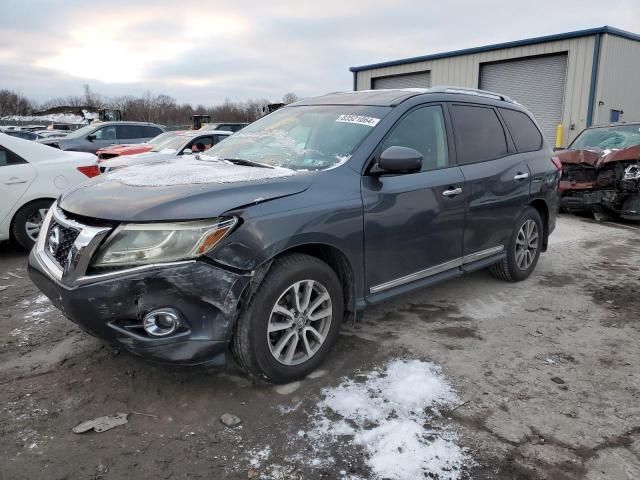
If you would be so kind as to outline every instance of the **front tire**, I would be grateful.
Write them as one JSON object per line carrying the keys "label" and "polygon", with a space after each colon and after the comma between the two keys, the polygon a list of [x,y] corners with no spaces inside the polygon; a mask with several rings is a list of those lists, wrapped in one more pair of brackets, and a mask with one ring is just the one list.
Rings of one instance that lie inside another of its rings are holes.
{"label": "front tire", "polygon": [[530,276],[537,264],[541,252],[544,232],[542,220],[538,211],[532,207],[527,207],[516,223],[507,248],[507,254],[506,258],[490,267],[489,270],[492,275],[497,278],[504,281],[516,282],[524,280]]}
{"label": "front tire", "polygon": [[45,200],[44,199],[30,202],[19,209],[16,213],[12,222],[11,231],[13,239],[25,249],[30,250],[33,246],[37,238],[46,215],[53,202],[52,200]]}
{"label": "front tire", "polygon": [[276,259],[247,307],[243,308],[235,327],[232,350],[237,362],[249,373],[275,383],[286,383],[301,379],[317,368],[326,357],[337,338],[344,311],[344,303],[342,289],[338,276],[330,266],[316,257],[294,253]]}

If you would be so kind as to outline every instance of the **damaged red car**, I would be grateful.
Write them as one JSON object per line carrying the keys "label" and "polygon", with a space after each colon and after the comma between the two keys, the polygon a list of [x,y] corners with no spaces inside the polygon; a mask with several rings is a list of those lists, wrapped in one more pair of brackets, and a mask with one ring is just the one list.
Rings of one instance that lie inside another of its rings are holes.
{"label": "damaged red car", "polygon": [[121,156],[130,155],[149,152],[155,149],[158,151],[162,149],[165,143],[172,140],[178,135],[186,131],[170,131],[168,132],[163,132],[147,142],[136,144],[117,144],[97,150],[98,161],[102,161]]}
{"label": "damaged red car", "polygon": [[628,220],[640,220],[640,122],[592,127],[581,132],[566,150],[555,152],[562,163],[563,171],[560,185],[561,197],[561,209],[568,212],[584,212],[593,213],[596,218],[605,218],[609,216],[615,216]]}

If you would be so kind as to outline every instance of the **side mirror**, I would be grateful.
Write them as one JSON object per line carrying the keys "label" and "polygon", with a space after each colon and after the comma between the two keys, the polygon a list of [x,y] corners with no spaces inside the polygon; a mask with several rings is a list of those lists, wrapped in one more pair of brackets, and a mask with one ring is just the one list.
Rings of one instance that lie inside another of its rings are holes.
{"label": "side mirror", "polygon": [[376,166],[375,173],[394,172],[404,172],[420,170],[422,166],[423,157],[421,153],[413,149],[399,146],[391,146],[382,152]]}
{"label": "side mirror", "polygon": [[85,138],[90,142],[94,142],[92,141],[96,140],[96,135],[94,134],[90,134],[92,135],[89,135]]}
{"label": "side mirror", "polygon": [[185,148],[182,153],[185,155],[190,155],[192,154],[192,150],[188,148]]}

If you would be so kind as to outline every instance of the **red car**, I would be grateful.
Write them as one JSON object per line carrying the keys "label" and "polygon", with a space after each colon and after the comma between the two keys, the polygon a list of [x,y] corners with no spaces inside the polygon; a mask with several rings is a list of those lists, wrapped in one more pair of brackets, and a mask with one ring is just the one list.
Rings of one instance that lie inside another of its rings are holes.
{"label": "red car", "polygon": [[592,212],[596,219],[605,219],[611,216],[618,216],[627,220],[640,220],[640,122],[591,127],[584,130],[567,149],[556,153],[563,167],[560,185],[561,199],[560,207],[569,212]]}
{"label": "red car", "polygon": [[114,145],[100,149],[96,153],[99,161],[105,160],[120,156],[131,155],[148,152],[152,150],[161,150],[164,143],[171,140],[178,135],[183,133],[186,131],[171,131],[169,132],[164,132],[155,137],[148,142],[137,144],[126,144]]}

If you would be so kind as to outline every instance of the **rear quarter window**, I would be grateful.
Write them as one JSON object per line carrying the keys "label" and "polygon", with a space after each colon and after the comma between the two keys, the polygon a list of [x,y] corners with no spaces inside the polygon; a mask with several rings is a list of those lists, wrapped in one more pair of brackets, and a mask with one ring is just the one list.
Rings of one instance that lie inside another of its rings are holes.
{"label": "rear quarter window", "polygon": [[148,127],[143,127],[144,133],[143,137],[148,137],[152,138],[162,133],[163,133],[163,131],[157,127],[153,127],[147,126]]}
{"label": "rear quarter window", "polygon": [[458,163],[463,164],[473,163],[490,160],[502,157],[508,154],[508,148],[504,129],[494,109],[490,107],[471,105],[451,105],[451,112]]}
{"label": "rear quarter window", "polygon": [[22,158],[11,151],[7,150],[3,147],[0,147],[0,167],[19,164],[26,164],[27,162]]}
{"label": "rear quarter window", "polygon": [[527,152],[539,150],[542,146],[542,135],[534,123],[529,116],[522,112],[503,108],[499,109],[514,142],[518,152]]}

